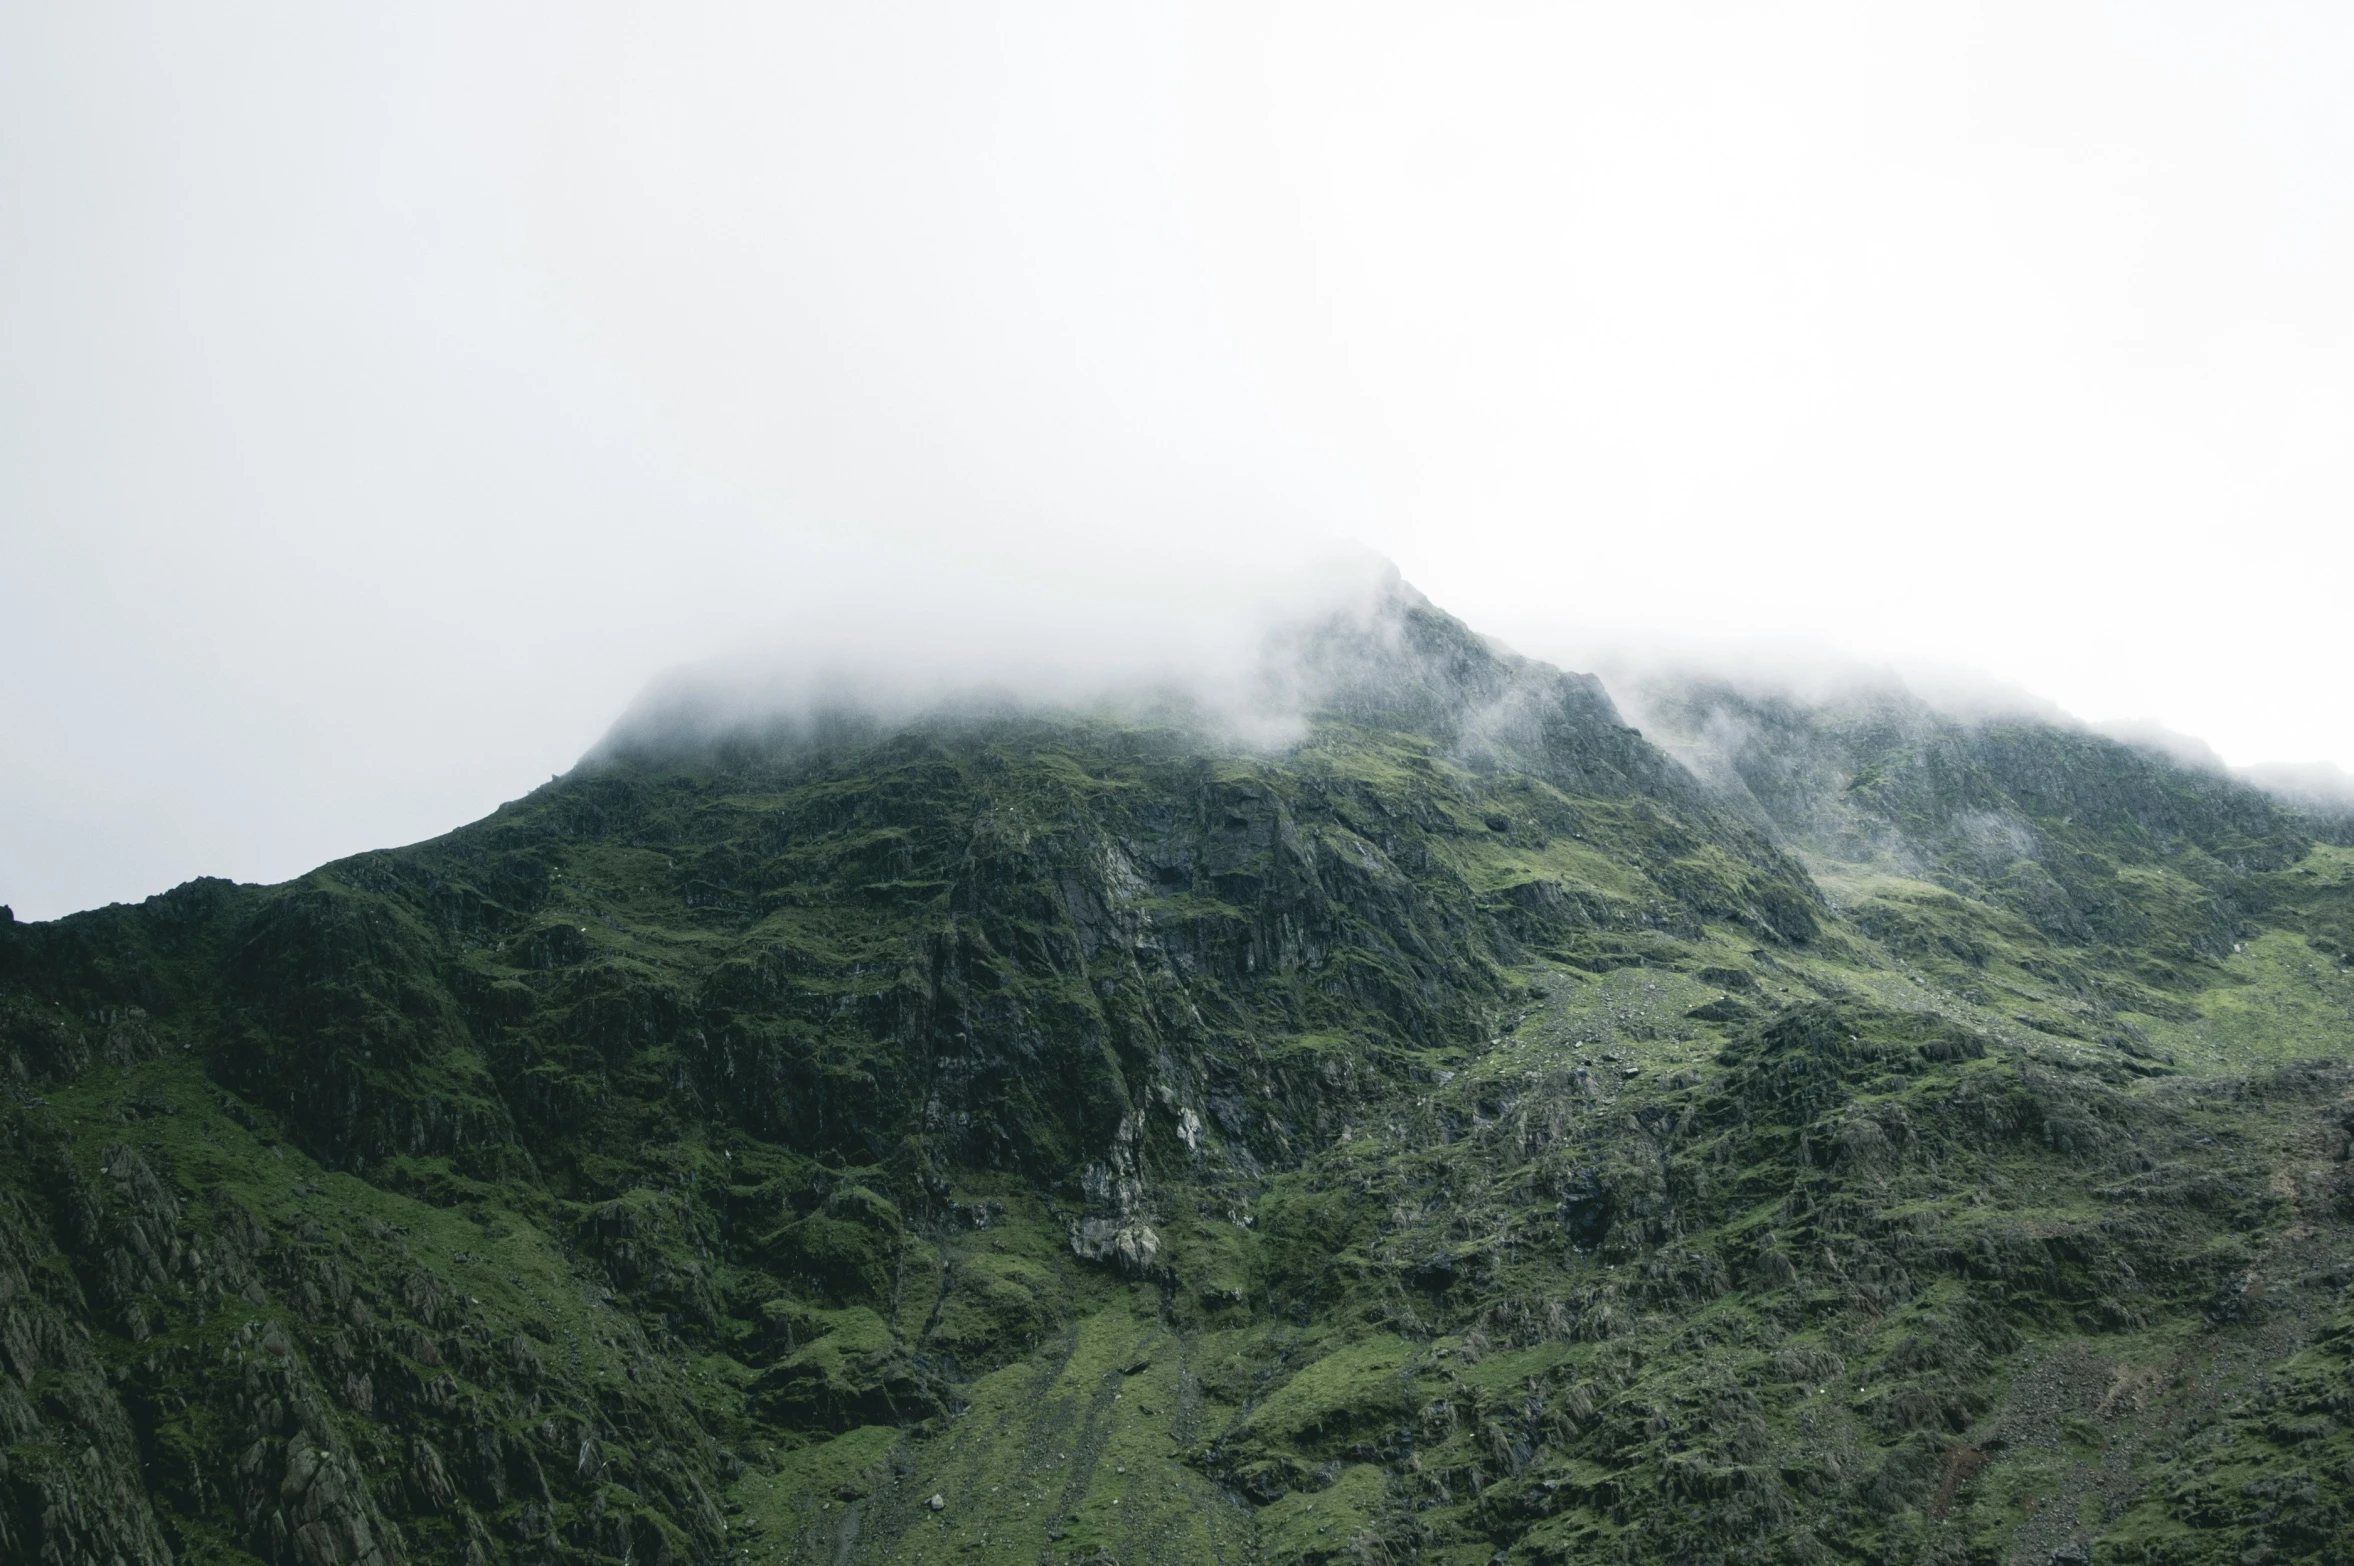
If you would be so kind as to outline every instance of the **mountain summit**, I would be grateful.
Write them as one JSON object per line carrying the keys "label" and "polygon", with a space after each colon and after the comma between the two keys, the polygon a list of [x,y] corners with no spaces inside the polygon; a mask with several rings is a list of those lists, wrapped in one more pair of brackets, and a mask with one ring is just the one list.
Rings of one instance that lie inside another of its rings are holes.
{"label": "mountain summit", "polygon": [[2211,772],[2050,721],[1955,718],[1891,693],[1807,704],[1695,680],[1644,692],[1647,738],[1594,680],[1511,655],[1400,585],[1286,629],[1240,684],[1061,700],[742,701],[743,688],[674,681],[567,776],[440,840],[347,859],[275,888],[201,880],[148,900],[0,933],[0,1558],[94,1566],[469,1562],[2340,1561],[2354,1520],[2354,831]]}

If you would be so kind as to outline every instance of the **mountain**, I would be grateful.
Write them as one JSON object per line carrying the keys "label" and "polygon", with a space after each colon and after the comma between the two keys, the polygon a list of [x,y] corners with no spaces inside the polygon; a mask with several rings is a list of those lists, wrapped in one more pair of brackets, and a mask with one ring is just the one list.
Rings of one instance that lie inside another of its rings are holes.
{"label": "mountain", "polygon": [[0,1555],[51,1563],[1206,1561],[2345,1561],[2354,1513],[2354,836],[2343,817],[2051,720],[1952,718],[1893,689],[1809,704],[1696,680],[1644,691],[1639,734],[1597,681],[1513,657],[1402,588],[1280,641],[1278,739],[1181,700],[1083,710],[997,705],[680,725],[640,712],[569,775],[440,840],[348,859],[276,888],[213,882],[0,935]]}

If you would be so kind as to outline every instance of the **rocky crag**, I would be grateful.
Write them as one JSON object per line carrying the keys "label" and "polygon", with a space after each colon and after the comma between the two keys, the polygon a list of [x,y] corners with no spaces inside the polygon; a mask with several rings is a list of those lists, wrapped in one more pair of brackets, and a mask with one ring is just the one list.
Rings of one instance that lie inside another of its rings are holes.
{"label": "rocky crag", "polygon": [[1183,712],[951,714],[673,737],[641,724],[564,778],[441,840],[343,861],[277,888],[210,882],[44,925],[0,922],[0,1560],[51,1563],[1441,1561],[2344,1562],[2354,1513],[2354,834],[2221,777],[2047,722],[1955,722],[1895,693],[1812,707],[1696,684],[1651,696],[1656,746],[1591,681],[1512,658],[1403,591],[1377,616],[1322,626],[1292,649],[1307,722],[1282,746],[1244,747]]}

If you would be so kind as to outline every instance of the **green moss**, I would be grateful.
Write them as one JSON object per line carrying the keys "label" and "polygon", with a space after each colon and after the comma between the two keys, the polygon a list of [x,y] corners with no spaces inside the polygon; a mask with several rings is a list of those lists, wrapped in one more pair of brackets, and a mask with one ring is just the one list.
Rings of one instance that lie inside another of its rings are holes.
{"label": "green moss", "polygon": [[1068,1292],[1050,1268],[1019,1255],[972,1253],[953,1269],[935,1318],[923,1338],[928,1349],[947,1356],[963,1371],[977,1373],[992,1369],[1023,1353],[1069,1313]]}
{"label": "green moss", "polygon": [[1384,1547],[1389,1530],[1384,1525],[1389,1476],[1373,1463],[1344,1467],[1325,1490],[1289,1493],[1265,1509],[1260,1518],[1265,1561],[1313,1566],[1318,1563],[1361,1559]]}
{"label": "green moss", "polygon": [[1412,1347],[1395,1335],[1385,1335],[1326,1353],[1296,1371],[1251,1412],[1233,1438],[1238,1444],[1257,1451],[1277,1447],[1313,1454],[1347,1450],[1377,1434],[1412,1405],[1407,1375],[1415,1357]]}

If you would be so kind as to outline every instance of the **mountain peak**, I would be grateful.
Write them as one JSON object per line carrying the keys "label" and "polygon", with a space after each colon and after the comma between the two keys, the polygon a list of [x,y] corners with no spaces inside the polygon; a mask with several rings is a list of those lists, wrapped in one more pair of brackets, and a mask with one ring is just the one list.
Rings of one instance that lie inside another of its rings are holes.
{"label": "mountain peak", "polygon": [[1218,682],[838,686],[790,676],[674,682],[576,772],[440,839],[339,861],[277,888],[209,883],[51,923],[0,925],[0,1550],[72,1561],[703,1561],[1557,1559],[1761,1559],[1797,1535],[1837,1558],[2055,1556],[2085,1528],[2121,1529],[2170,1562],[2272,1559],[2333,1538],[2354,1497],[2349,1223],[2331,1168],[2354,1086],[2354,858],[2299,815],[2215,773],[2064,725],[1696,687],[1648,711],[1696,776],[1627,725],[1598,681],[1514,655],[1398,583],[1272,623]]}

